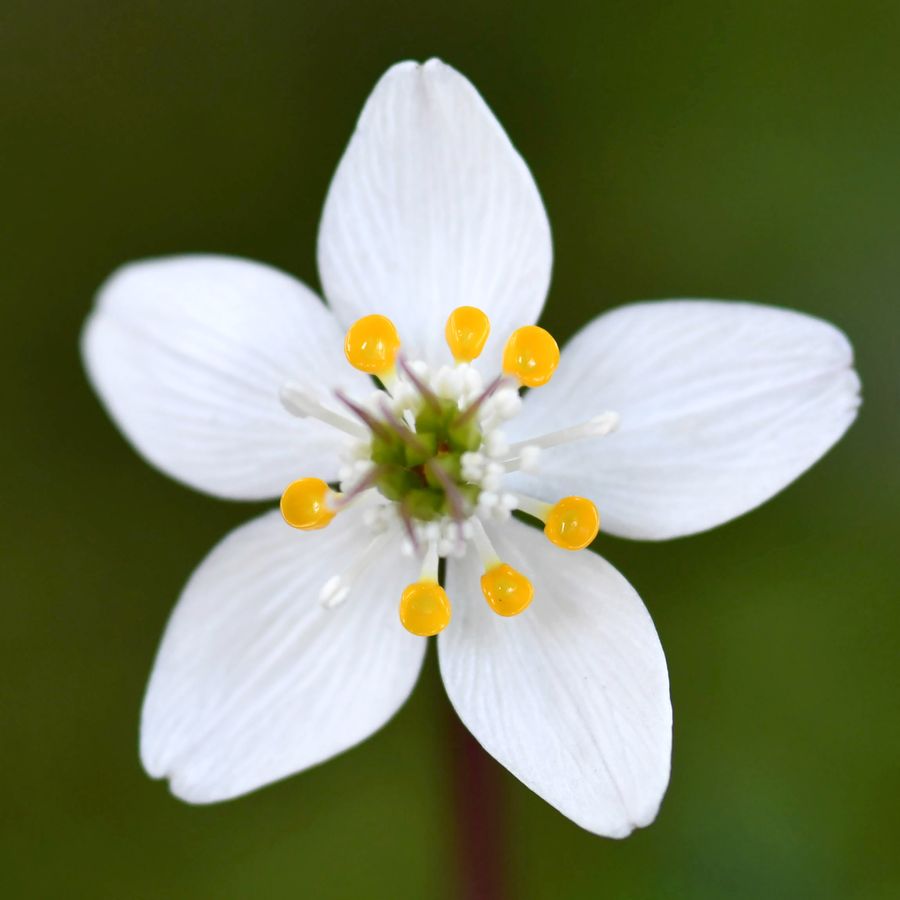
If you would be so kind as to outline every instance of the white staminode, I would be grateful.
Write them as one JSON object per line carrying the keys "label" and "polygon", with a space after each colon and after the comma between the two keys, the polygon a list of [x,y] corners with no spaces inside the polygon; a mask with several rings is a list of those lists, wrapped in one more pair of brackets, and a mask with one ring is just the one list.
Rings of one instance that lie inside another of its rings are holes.
{"label": "white staminode", "polygon": [[334,608],[346,600],[354,584],[359,577],[385,550],[389,542],[390,537],[388,532],[382,531],[375,536],[344,573],[330,577],[322,587],[319,594],[319,601],[324,608]]}
{"label": "white staminode", "polygon": [[504,521],[509,519],[513,510],[518,507],[518,499],[516,495],[510,492],[500,492],[489,490],[482,490],[478,498],[477,511],[480,516],[500,521]]}
{"label": "white staminode", "polygon": [[498,388],[484,403],[480,415],[483,429],[486,434],[492,432],[503,422],[512,419],[522,410],[522,400],[517,388],[508,384]]}
{"label": "white staminode", "polygon": [[440,557],[451,557],[460,558],[465,555],[466,543],[472,536],[474,516],[459,523],[448,516],[441,519],[425,523],[412,523],[412,529],[416,539],[415,545],[409,537],[404,539],[401,545],[401,553],[405,556],[413,556],[417,551],[417,546],[434,544]]}
{"label": "white staminode", "polygon": [[362,425],[327,407],[309,390],[294,382],[288,382],[280,388],[279,398],[284,408],[293,415],[302,418],[310,417],[315,418],[355,438],[364,439],[368,437],[368,430]]}
{"label": "white staminode", "polygon": [[535,450],[539,451],[593,437],[605,436],[615,430],[619,423],[619,415],[612,411],[606,411],[581,424],[565,428],[513,444],[509,448],[510,456],[503,460],[507,471],[519,468],[528,468],[523,463],[533,464]]}

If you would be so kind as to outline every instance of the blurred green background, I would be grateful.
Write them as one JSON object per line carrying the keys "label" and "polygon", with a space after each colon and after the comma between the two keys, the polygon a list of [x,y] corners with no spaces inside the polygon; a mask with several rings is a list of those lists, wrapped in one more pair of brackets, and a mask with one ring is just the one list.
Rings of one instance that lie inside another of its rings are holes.
{"label": "blurred green background", "polygon": [[183,805],[140,771],[135,743],[144,683],[167,615],[188,573],[214,541],[259,508],[215,501],[183,489],[143,464],[109,423],[82,376],[76,340],[96,286],[121,261],[156,254],[215,250],[269,261],[317,286],[314,247],[323,194],[363,102],[381,72],[398,59],[439,55],[472,78],[524,154],[540,186],[555,231],[555,275],[544,323],[563,339],[601,310],[632,299],[671,296],[737,297],[790,306],[831,319],[856,345],[865,396],[860,422],[820,465],[766,507],[713,533],[655,546],[602,538],[601,549],[634,583],[652,612],[668,655],[676,720],[673,781],[656,824],[620,843],[583,833],[495,765],[505,807],[503,867],[512,898],[892,898],[900,896],[900,803],[897,354],[900,211],[900,4],[886,1],[504,3],[500,2],[144,2],[5,0],[0,18],[0,196],[3,202],[3,259],[0,267],[3,501],[0,892],[5,897],[128,898],[455,897],[461,889],[455,848],[448,710],[432,655],[411,703],[375,738],[328,764],[243,799],[204,809]]}

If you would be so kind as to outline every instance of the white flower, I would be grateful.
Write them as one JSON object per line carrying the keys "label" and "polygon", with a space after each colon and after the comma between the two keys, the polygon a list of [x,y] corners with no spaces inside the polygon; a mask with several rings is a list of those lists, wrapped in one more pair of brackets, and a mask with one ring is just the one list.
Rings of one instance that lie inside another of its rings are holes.
{"label": "white flower", "polygon": [[[228,499],[275,498],[305,475],[341,484],[342,496],[310,479],[284,493],[288,520],[327,527],[297,532],[274,509],[231,533],[192,575],[168,625],[148,687],[141,727],[141,757],[150,775],[168,778],[175,795],[199,804],[234,797],[318,763],[366,738],[387,721],[411,693],[427,642],[400,626],[397,603],[411,585],[425,593],[404,601],[404,622],[419,633],[441,630],[449,612],[435,581],[438,554],[447,557],[445,587],[453,618],[438,640],[441,674],[456,712],[484,747],[528,786],[585,829],[619,838],[654,819],[670,774],[671,714],[665,660],[649,614],[626,580],[598,555],[564,550],[509,514],[516,507],[551,520],[546,529],[561,545],[584,543],[552,521],[561,497],[589,497],[597,504],[607,532],[633,538],[662,539],[704,531],[756,507],[797,477],[837,441],[855,417],[859,388],[847,339],[830,324],[793,312],[745,303],[685,300],[631,305],[598,317],[569,343],[552,382],[521,397],[514,382],[495,383],[506,336],[538,319],[549,283],[552,254],[548,221],[529,171],[474,88],[454,70],[436,60],[390,68],[369,99],[330,188],[319,233],[318,260],[328,309],[301,283],[264,265],[232,258],[192,256],[137,263],[118,271],[103,287],[82,339],[91,381],[116,422],[147,461],[194,488]],[[461,305],[486,312],[492,335],[476,364],[462,331],[450,334],[461,360],[455,367],[445,342],[446,320]],[[556,364],[546,332],[525,330],[515,339],[538,341],[504,366],[527,382],[531,362],[545,381]],[[380,374],[391,391],[374,397],[372,380],[346,364],[344,331],[363,318],[348,338],[348,357],[365,368],[374,338],[387,336]],[[495,615],[478,583],[500,560],[512,568],[493,605],[510,614],[532,603],[522,615]],[[376,313],[395,323],[407,364],[393,372],[389,326]],[[593,537],[589,502],[562,523]],[[304,522],[319,484],[322,504]],[[481,397],[483,401],[460,426],[456,419]]]}

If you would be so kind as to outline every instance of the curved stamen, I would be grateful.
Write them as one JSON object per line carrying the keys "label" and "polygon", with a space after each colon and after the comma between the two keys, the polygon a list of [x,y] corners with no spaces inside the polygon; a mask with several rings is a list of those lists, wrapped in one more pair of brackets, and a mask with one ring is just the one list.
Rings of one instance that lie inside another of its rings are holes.
{"label": "curved stamen", "polygon": [[405,443],[410,447],[420,453],[428,455],[428,450],[416,436],[416,434],[399,419],[386,401],[381,402],[381,410],[385,418],[387,426]]}
{"label": "curved stamen", "polygon": [[417,374],[402,354],[398,358],[399,365],[408,379],[427,403],[437,412],[441,411],[440,399],[422,379]]}
{"label": "curved stamen", "polygon": [[341,389],[336,389],[335,394],[342,403],[349,409],[369,428],[371,432],[383,438],[389,437],[390,433],[383,423],[378,420],[362,406],[349,398]]}
{"label": "curved stamen", "polygon": [[503,375],[498,375],[470,405],[461,413],[457,419],[457,424],[462,424],[469,420],[476,413],[486,400],[492,396],[504,383],[510,381]]}
{"label": "curved stamen", "polygon": [[384,465],[373,465],[364,476],[345,492],[340,494],[338,499],[332,503],[333,508],[337,511],[344,509],[352,503],[364,493],[376,485],[377,480],[389,470],[389,467]]}

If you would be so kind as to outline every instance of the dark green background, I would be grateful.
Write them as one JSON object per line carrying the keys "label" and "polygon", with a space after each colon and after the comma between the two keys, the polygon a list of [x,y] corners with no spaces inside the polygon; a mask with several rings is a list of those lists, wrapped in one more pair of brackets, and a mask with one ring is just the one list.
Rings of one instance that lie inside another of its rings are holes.
{"label": "dark green background", "polygon": [[186,576],[214,541],[259,508],[219,502],[185,490],[144,465],[111,426],[83,379],[77,336],[97,284],[120,262],[148,255],[200,250],[239,254],[275,263],[317,286],[313,247],[324,193],[363,101],[381,72],[398,59],[439,55],[473,79],[524,154],[542,190],[554,231],[556,271],[544,324],[564,339],[594,314],[627,300],[678,295],[751,298],[817,313],[844,328],[856,345],[865,398],[860,421],[824,462],[766,507],[713,533],[654,546],[604,538],[600,548],[635,584],[655,618],[669,661],[676,720],[673,781],[656,824],[620,843],[581,832],[499,768],[508,824],[503,862],[513,897],[890,899],[900,895],[898,673],[897,291],[900,280],[900,6],[892,2],[513,3],[85,2],[5,0],[0,15],[0,196],[2,200],[2,544],[0,884],[3,897],[127,898],[452,897],[457,887],[447,709],[432,656],[409,706],[375,738],[326,765],[243,799],[210,808],[184,806],[140,771],[135,743],[142,690],[164,622]]}

